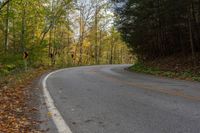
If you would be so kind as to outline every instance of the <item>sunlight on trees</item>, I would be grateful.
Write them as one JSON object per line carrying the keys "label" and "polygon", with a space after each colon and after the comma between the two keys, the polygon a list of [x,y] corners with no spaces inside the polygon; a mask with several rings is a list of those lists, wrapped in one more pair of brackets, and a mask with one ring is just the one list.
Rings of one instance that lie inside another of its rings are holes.
{"label": "sunlight on trees", "polygon": [[[112,3],[106,0],[89,0],[85,1],[79,0],[75,1],[69,0],[2,0],[0,6],[0,69],[0,74],[7,74],[13,71],[18,71],[33,67],[48,66],[59,66],[64,67],[68,66],[83,65],[102,64],[129,63],[133,62],[127,47],[114,27],[114,16],[112,12]],[[28,55],[26,58],[23,57],[24,53]]]}

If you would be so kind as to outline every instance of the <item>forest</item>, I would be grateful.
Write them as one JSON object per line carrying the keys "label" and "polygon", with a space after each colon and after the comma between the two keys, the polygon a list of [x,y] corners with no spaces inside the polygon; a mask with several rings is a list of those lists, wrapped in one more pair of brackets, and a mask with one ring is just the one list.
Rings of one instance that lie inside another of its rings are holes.
{"label": "forest", "polygon": [[171,68],[171,70],[176,69],[182,68],[187,69],[199,69],[200,61],[199,62],[200,56],[200,1],[198,0],[124,0],[117,0],[116,5],[115,12],[117,16],[116,24],[119,31],[121,32],[123,39],[129,46],[132,50],[134,54],[136,54],[139,61],[148,64],[154,62],[154,66],[159,66],[159,64],[163,64],[166,69]]}
{"label": "forest", "polygon": [[[75,131],[80,132],[92,133],[97,132],[106,132],[110,133],[121,132],[195,132],[199,132],[199,106],[200,96],[199,92],[200,86],[198,82],[189,82],[192,81],[200,81],[200,0],[0,0],[0,133],[35,133],[56,132],[69,133],[70,128]],[[70,125],[68,130],[65,121]],[[108,64],[121,64],[119,65],[106,65]],[[170,77],[168,78],[163,78],[159,76]],[[191,80],[187,82],[181,80]],[[152,74],[152,77],[146,74]]]}
{"label": "forest", "polygon": [[200,1],[198,0],[108,0],[21,0],[0,0],[0,76],[9,75],[9,74],[33,68],[44,67],[64,67],[101,64],[121,64],[134,63],[136,58],[138,62],[149,66],[153,66],[163,68],[164,70],[187,71],[191,71],[195,72],[199,70],[200,66]]}
{"label": "forest", "polygon": [[103,64],[107,64],[132,63],[132,55],[130,54],[125,42],[121,38],[121,36],[114,26],[114,14],[111,8],[114,4],[106,0],[87,0],[89,1],[81,0],[77,1],[69,0],[1,0],[0,7],[0,75],[7,75],[10,73],[26,70],[30,68],[35,68],[45,66],[67,67],[69,66]]}

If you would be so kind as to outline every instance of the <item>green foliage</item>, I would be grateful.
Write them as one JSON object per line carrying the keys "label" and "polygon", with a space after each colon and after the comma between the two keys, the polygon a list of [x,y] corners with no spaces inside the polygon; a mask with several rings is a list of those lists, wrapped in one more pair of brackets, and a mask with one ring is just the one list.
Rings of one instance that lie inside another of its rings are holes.
{"label": "green foliage", "polygon": [[[79,6],[81,7],[75,9],[75,3],[71,0],[51,1],[53,0],[12,0],[1,9],[0,24],[0,72],[1,76],[29,69],[33,67],[37,68],[43,66],[67,67],[69,66],[82,65],[116,63],[128,63],[130,60],[128,48],[122,40],[119,33],[115,28],[110,29],[111,23],[113,15],[107,11],[110,10],[110,3],[106,0],[99,0],[95,1],[91,0],[89,4],[84,2]],[[26,58],[23,56],[29,54]],[[112,61],[108,61],[112,58]]]}
{"label": "green foliage", "polygon": [[6,55],[1,55],[0,61],[2,66],[2,68],[0,70],[0,75],[6,75],[10,73],[15,71],[17,68],[19,69],[23,68],[23,64],[22,55],[16,54],[4,54]]}
{"label": "green foliage", "polygon": [[139,62],[138,62],[132,67],[131,68],[131,69],[137,72],[142,72],[151,74],[155,73],[156,74],[158,74],[162,72],[158,70],[160,69],[156,68],[146,67],[146,66]]}
{"label": "green foliage", "polygon": [[[199,15],[200,9],[199,7],[200,1],[194,0],[125,0],[116,10],[117,17],[116,21],[118,29],[122,34],[123,38],[138,56],[139,60],[152,60],[160,58],[167,57],[174,54],[180,53],[184,53],[185,56],[190,55],[195,56],[193,52],[200,52],[200,44],[199,46],[200,39],[199,35],[200,31],[199,24],[200,17]],[[195,57],[192,58],[195,59]]]}
{"label": "green foliage", "polygon": [[191,78],[195,81],[199,81],[200,83],[200,76],[196,77],[198,76],[195,76]]}
{"label": "green foliage", "polygon": [[171,78],[186,79],[197,81],[200,81],[200,75],[192,72],[192,71],[177,72],[162,70],[158,69],[160,68],[149,67],[151,66],[146,66],[142,63],[139,62],[135,63],[131,68],[130,66],[129,70],[136,72],[149,74],[154,75],[167,77]]}

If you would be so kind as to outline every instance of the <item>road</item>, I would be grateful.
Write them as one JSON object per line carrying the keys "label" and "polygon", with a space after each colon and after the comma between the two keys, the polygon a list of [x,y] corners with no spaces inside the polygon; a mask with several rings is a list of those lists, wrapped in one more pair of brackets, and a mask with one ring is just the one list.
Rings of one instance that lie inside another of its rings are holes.
{"label": "road", "polygon": [[57,110],[60,114],[73,133],[200,133],[200,83],[187,81],[175,80],[130,72],[124,69],[130,65],[103,65],[101,66],[91,66],[70,68],[61,70],[50,75],[46,80],[46,86],[54,102],[53,102]]}

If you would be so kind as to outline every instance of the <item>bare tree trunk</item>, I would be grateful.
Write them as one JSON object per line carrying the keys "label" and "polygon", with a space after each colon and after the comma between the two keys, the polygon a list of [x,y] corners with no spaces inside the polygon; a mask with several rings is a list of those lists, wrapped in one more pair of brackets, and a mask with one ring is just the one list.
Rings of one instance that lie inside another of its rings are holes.
{"label": "bare tree trunk", "polygon": [[79,60],[78,64],[81,65],[82,65],[82,58],[83,50],[83,46],[84,32],[84,26],[82,18],[81,9],[80,11],[80,23],[79,21],[80,25],[80,33],[79,46],[79,50],[80,54],[79,52],[80,56],[79,54]]}
{"label": "bare tree trunk", "polygon": [[102,31],[100,29],[100,33],[99,37],[100,35],[99,40],[99,49],[98,53],[99,57],[98,60],[98,64],[100,64],[102,53]]}
{"label": "bare tree trunk", "polygon": [[7,52],[9,43],[9,34],[8,36],[9,32],[9,17],[10,7],[10,3],[8,0],[6,13],[6,17],[5,26],[6,24],[5,29],[5,43],[4,41],[5,48],[5,52]]}
{"label": "bare tree trunk", "polygon": [[196,60],[194,48],[193,34],[192,31],[192,21],[191,23],[192,19],[191,21],[191,16],[190,16],[192,12],[192,8],[191,10],[192,7],[190,7],[190,13],[188,23],[189,21],[189,34],[190,38],[189,36],[190,40],[191,51],[192,53],[193,65],[196,66]]}
{"label": "bare tree trunk", "polygon": [[49,35],[49,42],[48,51],[48,55],[49,57],[51,62],[50,62],[52,66],[53,64],[53,59],[52,61],[53,56],[52,49],[52,30],[50,30]]}
{"label": "bare tree trunk", "polygon": [[5,6],[10,3],[11,0],[6,0],[8,1],[3,2],[1,6],[0,7],[0,13],[3,8]]}
{"label": "bare tree trunk", "polygon": [[123,46],[120,50],[121,57],[120,60],[122,64],[123,62]]}
{"label": "bare tree trunk", "polygon": [[110,39],[112,39],[111,42],[110,57],[110,59],[109,63],[112,64],[113,64],[113,49],[114,45],[113,38]]}
{"label": "bare tree trunk", "polygon": [[21,45],[21,51],[24,52],[25,52],[25,22],[26,12],[24,4],[23,7],[22,17],[22,21],[21,24],[22,22],[21,31],[21,43],[20,41]]}
{"label": "bare tree trunk", "polygon": [[13,16],[12,23],[13,31],[12,29],[13,41],[13,50],[15,54],[18,50],[16,46],[16,39],[15,26],[15,20]]}
{"label": "bare tree trunk", "polygon": [[[22,16],[22,20],[21,24],[22,22],[21,31],[21,42],[20,40],[21,46],[21,52],[24,54],[26,52],[25,49],[25,34],[26,20],[25,21],[26,17],[26,11],[25,6],[26,8],[25,3],[24,4],[22,0],[21,0],[22,7],[23,7]],[[27,58],[25,59],[24,57],[24,68],[26,72],[27,70]]]}
{"label": "bare tree trunk", "polygon": [[97,8],[96,6],[95,17],[95,64],[98,64],[98,21],[97,18],[98,20],[97,15]]}

